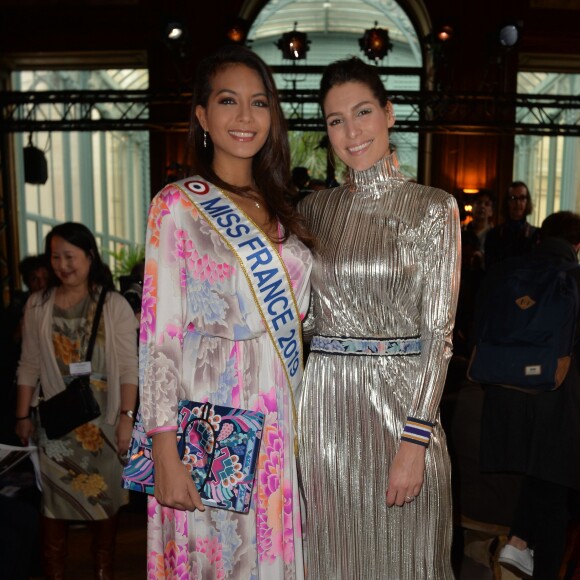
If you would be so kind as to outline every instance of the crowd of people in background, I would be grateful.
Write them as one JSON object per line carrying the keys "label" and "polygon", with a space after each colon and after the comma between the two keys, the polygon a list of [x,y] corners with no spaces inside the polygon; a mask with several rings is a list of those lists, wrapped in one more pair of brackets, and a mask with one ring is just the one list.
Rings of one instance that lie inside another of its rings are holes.
{"label": "crowd of people in background", "polygon": [[[459,371],[455,378],[463,391],[450,394],[456,406],[448,423],[456,460],[457,498],[463,502],[464,513],[477,513],[482,519],[509,528],[508,543],[496,553],[500,563],[521,577],[558,578],[561,571],[569,522],[578,515],[578,495],[580,479],[576,461],[569,461],[580,451],[580,410],[578,368],[580,355],[577,351],[578,338],[575,343],[571,367],[562,386],[554,391],[533,395],[491,384],[473,385],[466,378],[465,370],[475,347],[481,306],[491,290],[515,265],[535,260],[548,264],[577,263],[580,240],[580,216],[564,210],[547,216],[539,229],[527,221],[533,210],[532,195],[526,183],[514,180],[507,188],[503,200],[503,220],[496,215],[495,198],[491,192],[483,191],[473,197],[471,219],[462,229],[462,278],[454,340],[454,349]],[[578,284],[578,270],[569,274]]]}

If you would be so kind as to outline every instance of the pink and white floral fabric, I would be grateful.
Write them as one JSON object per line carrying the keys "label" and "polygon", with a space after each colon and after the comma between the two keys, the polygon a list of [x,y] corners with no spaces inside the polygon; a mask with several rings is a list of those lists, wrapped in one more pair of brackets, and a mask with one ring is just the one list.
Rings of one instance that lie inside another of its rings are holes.
{"label": "pink and white floral fabric", "polygon": [[[247,515],[208,507],[205,512],[185,512],[161,506],[152,496],[148,504],[148,578],[197,579],[302,579],[304,575],[299,498],[296,465],[292,401],[285,373],[236,259],[218,234],[205,222],[189,199],[175,185],[168,185],[152,200],[148,219],[146,259],[140,337],[140,377],[141,411],[145,428],[149,434],[176,428],[177,407],[180,398],[262,411],[266,417],[251,508]],[[310,291],[308,282],[312,263],[310,252],[298,239],[292,237],[278,249],[287,268],[302,318],[306,313]]]}

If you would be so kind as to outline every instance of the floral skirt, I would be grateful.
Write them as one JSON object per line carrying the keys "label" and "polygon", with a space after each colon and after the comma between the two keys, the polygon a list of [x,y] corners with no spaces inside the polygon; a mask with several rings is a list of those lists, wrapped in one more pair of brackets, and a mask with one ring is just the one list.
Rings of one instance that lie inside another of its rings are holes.
{"label": "floral skirt", "polygon": [[203,512],[188,512],[161,506],[153,496],[148,497],[148,580],[160,580],[168,578],[175,580],[304,580],[304,575],[298,482],[292,438],[288,436],[288,428],[282,429],[276,420],[276,413],[270,413],[266,419],[258,461],[258,471],[249,513],[245,514],[209,507]]}
{"label": "floral skirt", "polygon": [[[128,492],[121,487],[121,477],[123,465],[118,455],[115,440],[115,426],[109,425],[102,415],[95,420],[85,424],[59,439],[48,439],[42,426],[38,425],[38,442],[42,483],[42,514],[51,518],[77,520],[97,520],[110,518],[115,515],[120,507],[128,502]],[[90,380],[94,394],[102,409],[106,409],[106,385],[101,381]]]}

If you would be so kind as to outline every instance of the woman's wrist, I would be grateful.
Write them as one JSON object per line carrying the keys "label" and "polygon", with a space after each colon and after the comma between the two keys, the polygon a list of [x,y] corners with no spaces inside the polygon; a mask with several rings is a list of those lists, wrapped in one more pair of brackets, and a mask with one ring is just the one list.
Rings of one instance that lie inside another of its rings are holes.
{"label": "woman's wrist", "polygon": [[15,419],[16,421],[20,421],[27,420],[31,419],[31,417],[29,413],[28,415],[22,416],[16,416]]}
{"label": "woman's wrist", "polygon": [[134,422],[135,420],[134,411],[130,409],[126,409],[128,410],[121,410],[120,412],[120,416],[121,418],[125,417],[131,420],[131,422]]}

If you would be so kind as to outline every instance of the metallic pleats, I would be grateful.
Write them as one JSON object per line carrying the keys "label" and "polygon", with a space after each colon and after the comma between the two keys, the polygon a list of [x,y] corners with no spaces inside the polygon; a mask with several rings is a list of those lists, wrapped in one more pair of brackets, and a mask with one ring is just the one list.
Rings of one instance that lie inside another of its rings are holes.
{"label": "metallic pleats", "polygon": [[[459,281],[459,218],[454,198],[442,191],[403,181],[390,157],[365,172],[351,172],[349,185],[314,194],[303,200],[300,209],[318,240],[312,279],[313,290],[311,315],[306,325],[309,332],[326,336],[370,338],[401,338],[422,336],[421,355],[372,357],[312,352],[308,360],[300,402],[300,461],[305,488],[307,573],[310,579],[400,580],[453,578],[450,564],[451,522],[450,466],[443,432],[439,424],[438,408],[451,350],[451,338]],[[388,469],[396,452],[407,415],[436,423],[427,455],[424,487],[415,501],[400,507],[387,507]]]}

